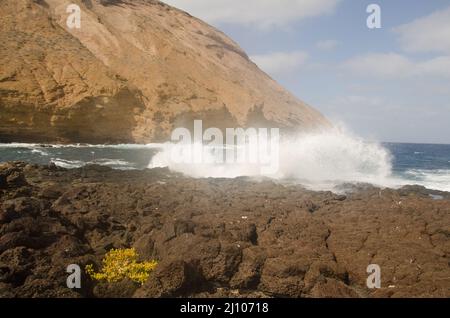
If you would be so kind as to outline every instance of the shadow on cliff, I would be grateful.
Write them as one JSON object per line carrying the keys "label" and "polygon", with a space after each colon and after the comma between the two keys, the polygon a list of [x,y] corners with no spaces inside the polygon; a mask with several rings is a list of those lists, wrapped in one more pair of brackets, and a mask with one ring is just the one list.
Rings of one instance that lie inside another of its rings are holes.
{"label": "shadow on cliff", "polygon": [[56,110],[52,107],[44,108],[30,112],[30,105],[18,104],[13,107],[0,104],[0,142],[4,143],[9,142],[55,142],[66,143],[70,142],[79,143],[123,143],[134,142],[133,130],[136,126],[135,116],[140,114],[145,106],[139,96],[131,92],[127,88],[123,88],[112,96],[104,96],[86,97],[71,107]]}

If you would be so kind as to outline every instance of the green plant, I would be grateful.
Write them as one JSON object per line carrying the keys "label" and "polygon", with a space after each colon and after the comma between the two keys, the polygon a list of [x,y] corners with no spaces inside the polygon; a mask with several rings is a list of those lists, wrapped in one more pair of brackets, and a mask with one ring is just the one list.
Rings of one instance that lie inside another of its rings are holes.
{"label": "green plant", "polygon": [[142,285],[146,282],[150,274],[155,268],[158,262],[154,261],[138,262],[138,255],[135,249],[131,248],[132,249],[112,249],[107,253],[102,261],[102,268],[99,272],[95,272],[92,264],[86,266],[86,272],[93,280],[105,280],[109,282],[117,282],[125,278],[128,278]]}

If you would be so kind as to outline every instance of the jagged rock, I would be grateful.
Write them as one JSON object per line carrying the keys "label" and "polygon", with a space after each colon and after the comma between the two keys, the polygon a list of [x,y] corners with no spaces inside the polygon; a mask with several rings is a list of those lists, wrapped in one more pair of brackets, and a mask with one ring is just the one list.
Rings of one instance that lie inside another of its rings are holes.
{"label": "jagged rock", "polygon": [[322,281],[318,282],[311,291],[311,296],[317,298],[360,298],[359,294],[354,290],[340,281],[333,279],[327,278]]}
{"label": "jagged rock", "polygon": [[142,236],[135,242],[133,246],[136,250],[140,258],[144,260],[145,259],[149,259],[153,257],[154,253],[154,247],[155,243],[150,234],[147,234]]}
{"label": "jagged rock", "polygon": [[136,292],[134,296],[139,298],[146,297],[174,297],[187,295],[202,289],[202,285],[205,285],[205,280],[199,272],[195,265],[186,263],[185,261],[179,260],[160,263],[158,268],[152,276],[144,286]]}
{"label": "jagged rock", "polygon": [[93,290],[93,296],[99,298],[128,298],[132,297],[135,292],[139,287],[138,284],[128,279],[124,279],[119,282],[112,283],[104,282],[103,281],[96,284]]}
{"label": "jagged rock", "polygon": [[[91,177],[86,181],[80,181],[81,169],[68,170],[62,169],[56,174],[50,174],[51,168],[11,163],[8,168],[24,175],[32,190],[29,197],[15,198],[20,185],[12,185],[0,193],[0,295],[7,297],[174,297],[182,296],[195,297],[274,297],[450,297],[448,288],[450,244],[450,202],[446,194],[440,201],[423,195],[423,189],[409,189],[407,198],[401,190],[382,190],[364,186],[352,189],[343,201],[334,200],[332,193],[308,191],[299,186],[276,184],[270,181],[253,181],[249,179],[193,179],[157,169],[141,171],[115,171],[110,169],[100,172],[94,167],[84,168]],[[110,249],[134,247],[140,255],[140,261],[157,260],[158,266],[143,286],[124,282],[113,285],[90,280],[83,271],[81,291],[65,288],[66,269],[69,264],[78,264],[83,270],[87,264],[101,265],[101,260]],[[368,264],[378,264],[381,268],[381,290],[370,290],[366,285]],[[61,189],[62,196],[41,196],[47,189]],[[314,214],[309,212],[303,202],[316,202]],[[245,210],[244,219],[243,208],[249,202],[254,208]],[[268,196],[275,193],[270,204],[265,205]],[[191,197],[195,191],[197,197],[209,200],[196,200]],[[148,209],[146,213],[138,213],[137,208]],[[163,175],[165,184],[159,183]]]}

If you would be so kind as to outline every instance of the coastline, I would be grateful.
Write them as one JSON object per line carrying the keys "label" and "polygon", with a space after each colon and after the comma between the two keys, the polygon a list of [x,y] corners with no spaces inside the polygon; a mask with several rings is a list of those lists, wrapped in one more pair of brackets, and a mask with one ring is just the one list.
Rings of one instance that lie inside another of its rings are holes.
{"label": "coastline", "polygon": [[[366,185],[355,186],[345,195],[310,191],[298,185],[283,185],[264,178],[258,181],[247,178],[225,179],[194,179],[163,169],[139,171],[120,171],[100,166],[91,166],[69,170],[53,166],[41,166],[15,162],[0,165],[0,297],[326,297],[450,297],[450,269],[448,265],[450,252],[450,193],[441,192],[434,198],[429,195],[437,192],[413,185],[396,190],[378,188]],[[72,264],[100,266],[102,258],[111,248],[135,248],[143,260],[156,259],[159,264],[146,283],[140,286],[126,280],[117,283],[95,282],[83,275],[81,290],[71,290],[66,287],[66,266]],[[381,289],[368,289],[366,285],[368,264],[378,264],[381,269]]]}

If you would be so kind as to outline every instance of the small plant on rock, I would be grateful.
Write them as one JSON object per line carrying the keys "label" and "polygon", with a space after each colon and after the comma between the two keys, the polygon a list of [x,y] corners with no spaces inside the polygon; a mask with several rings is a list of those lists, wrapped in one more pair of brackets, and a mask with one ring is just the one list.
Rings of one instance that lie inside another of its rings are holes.
{"label": "small plant on rock", "polygon": [[102,261],[103,268],[99,272],[95,272],[92,264],[86,266],[86,272],[93,280],[105,280],[111,283],[113,282],[117,282],[125,278],[128,278],[142,285],[146,282],[150,274],[155,268],[158,262],[154,261],[138,262],[138,255],[135,249],[131,248],[132,249],[112,249],[107,253]]}

